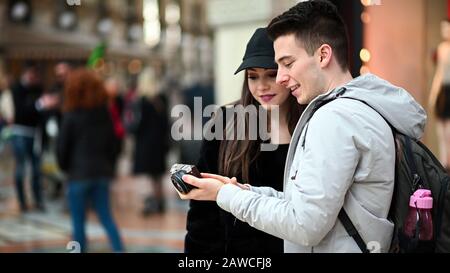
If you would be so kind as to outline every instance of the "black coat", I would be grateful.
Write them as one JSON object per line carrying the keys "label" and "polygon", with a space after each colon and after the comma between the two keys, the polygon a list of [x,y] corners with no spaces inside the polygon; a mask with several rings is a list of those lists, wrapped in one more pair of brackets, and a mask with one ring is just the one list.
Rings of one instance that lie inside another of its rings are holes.
{"label": "black coat", "polygon": [[134,134],[135,138],[134,161],[133,173],[135,174],[160,175],[167,171],[166,157],[169,150],[169,120],[167,112],[168,105],[167,98],[161,94],[152,99],[151,101],[145,98],[140,98],[139,104],[140,110],[140,119]]}
{"label": "black coat", "polygon": [[14,108],[14,124],[21,125],[34,128],[38,127],[42,125],[42,117],[37,108],[36,107],[36,103],[42,94],[43,90],[40,86],[28,87],[24,86],[21,82],[16,82],[11,88],[13,98]]}
{"label": "black coat", "polygon": [[[191,200],[187,218],[187,233],[185,239],[185,252],[190,253],[238,254],[247,253],[283,253],[283,240],[253,228],[246,223],[236,219],[233,215],[219,208],[216,202]],[[288,149],[288,145],[280,145],[276,151],[268,152],[261,152],[256,160],[250,167],[249,173],[250,179],[249,183],[254,186],[269,186],[281,191],[283,187],[283,179],[284,167]],[[202,172],[220,174],[218,170],[218,159],[220,144],[221,142],[217,140],[209,141],[204,140],[201,152],[200,159],[197,165],[198,169]],[[241,177],[237,177],[238,181],[242,181]]]}
{"label": "black coat", "polygon": [[100,178],[110,178],[114,176],[114,161],[119,152],[119,144],[114,132],[111,116],[106,106],[88,110],[78,110],[64,114],[57,145],[57,157],[60,168],[68,174],[70,180],[82,180]]}

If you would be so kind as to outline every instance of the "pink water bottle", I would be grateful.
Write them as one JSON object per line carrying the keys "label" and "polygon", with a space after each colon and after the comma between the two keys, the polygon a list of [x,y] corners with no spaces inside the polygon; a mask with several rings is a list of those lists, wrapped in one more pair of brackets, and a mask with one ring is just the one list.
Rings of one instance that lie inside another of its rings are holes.
{"label": "pink water bottle", "polygon": [[430,190],[419,189],[410,197],[409,210],[408,215],[404,224],[404,233],[408,238],[419,240],[419,243],[425,241],[431,241],[433,238],[433,226],[432,215],[433,199]]}

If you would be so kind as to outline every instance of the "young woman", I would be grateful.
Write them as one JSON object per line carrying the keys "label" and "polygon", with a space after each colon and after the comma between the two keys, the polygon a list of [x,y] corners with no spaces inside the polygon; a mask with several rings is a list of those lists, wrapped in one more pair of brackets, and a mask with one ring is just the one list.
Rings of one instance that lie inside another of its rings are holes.
{"label": "young woman", "polygon": [[120,252],[124,250],[120,236],[111,213],[109,195],[110,181],[114,174],[114,163],[119,150],[119,144],[115,134],[112,118],[107,105],[107,95],[102,80],[92,72],[84,69],[80,69],[73,72],[69,77],[65,87],[63,109],[63,120],[57,147],[57,155],[59,166],[68,174],[68,199],[72,220],[74,240],[80,244],[82,253],[87,250],[87,242],[85,233],[86,211],[89,204],[93,206],[101,223],[105,228],[112,245],[112,249],[116,252]]}
{"label": "young woman", "polygon": [[[272,137],[269,143],[279,145],[275,151],[261,151],[264,137],[258,134],[258,140],[244,139],[246,140],[231,139],[204,141],[200,159],[197,165],[200,172],[215,173],[230,177],[235,177],[239,180],[257,186],[268,186],[282,191],[284,167],[291,135],[301,114],[302,110],[289,90],[275,83],[277,72],[277,66],[274,61],[273,43],[269,38],[265,28],[258,28],[248,43],[242,63],[235,74],[245,69],[245,78],[241,98],[235,105],[263,107],[270,114],[274,105],[279,107],[279,127],[270,129],[277,130],[278,138]],[[220,209],[215,202],[191,200],[187,218],[187,234],[185,240],[185,252],[191,253],[283,253],[283,241],[251,227],[247,224],[238,220],[232,215]],[[232,126],[236,127],[239,119],[233,119],[227,120],[219,115],[215,117],[223,120],[225,128]],[[249,131],[250,119],[245,119],[246,136],[251,135]],[[227,111],[223,106],[221,110]]]}

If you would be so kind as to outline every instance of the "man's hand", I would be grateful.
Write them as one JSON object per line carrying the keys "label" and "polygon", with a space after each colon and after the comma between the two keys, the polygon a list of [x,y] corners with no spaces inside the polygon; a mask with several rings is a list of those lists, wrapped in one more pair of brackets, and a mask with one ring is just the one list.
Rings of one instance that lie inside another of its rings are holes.
{"label": "man's hand", "polygon": [[249,190],[250,188],[251,187],[247,184],[243,184],[239,183],[235,177],[231,178],[214,174],[205,173],[201,173],[202,177],[205,178],[217,179],[218,180],[225,184],[233,184],[239,187],[244,190]]}
{"label": "man's hand", "polygon": [[60,98],[56,95],[50,94],[46,94],[42,96],[41,97],[38,102],[40,106],[43,110],[47,110],[56,108],[60,102]]}
{"label": "man's hand", "polygon": [[184,175],[182,179],[187,183],[199,188],[191,190],[188,194],[184,194],[178,193],[181,199],[186,200],[192,199],[202,201],[216,201],[218,193],[221,187],[225,184],[233,184],[238,186],[242,189],[247,190],[250,188],[246,185],[243,185],[237,182],[237,180],[235,177],[231,178],[214,174],[202,173],[202,178],[198,178],[190,175]]}

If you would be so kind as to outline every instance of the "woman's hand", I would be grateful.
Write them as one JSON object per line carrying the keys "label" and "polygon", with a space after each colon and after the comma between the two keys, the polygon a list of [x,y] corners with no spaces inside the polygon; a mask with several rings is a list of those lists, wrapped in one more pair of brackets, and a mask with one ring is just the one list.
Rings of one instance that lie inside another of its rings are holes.
{"label": "woman's hand", "polygon": [[216,201],[218,193],[220,189],[224,184],[224,183],[216,179],[208,178],[198,178],[194,176],[190,175],[184,175],[182,178],[185,182],[198,188],[197,189],[193,189],[187,194],[183,194],[179,192],[178,193],[181,199],[186,200],[192,199],[202,201]]}

